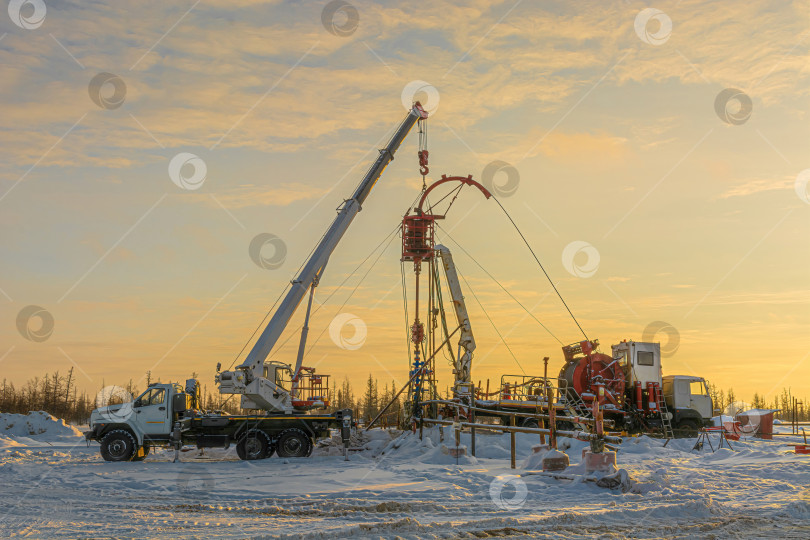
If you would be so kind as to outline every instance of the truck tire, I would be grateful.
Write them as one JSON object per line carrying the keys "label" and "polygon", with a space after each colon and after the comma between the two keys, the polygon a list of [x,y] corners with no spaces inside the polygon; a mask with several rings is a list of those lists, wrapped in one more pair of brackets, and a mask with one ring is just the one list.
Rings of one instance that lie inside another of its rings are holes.
{"label": "truck tire", "polygon": [[135,438],[130,432],[122,429],[119,429],[108,432],[102,439],[100,452],[104,460],[116,462],[129,461],[132,459],[136,451],[137,445]]}
{"label": "truck tire", "polygon": [[270,448],[270,441],[268,436],[262,431],[251,431],[246,434],[237,442],[236,449],[238,457],[242,460],[254,460],[263,459],[271,455]]}
{"label": "truck tire", "polygon": [[556,421],[555,425],[557,431],[576,431],[576,426],[572,422],[568,421]]}
{"label": "truck tire", "polygon": [[135,452],[132,458],[132,461],[142,461],[149,455],[150,451],[150,447],[146,445],[142,447],[142,452]]}
{"label": "truck tire", "polygon": [[290,457],[307,457],[312,453],[313,445],[310,436],[300,429],[296,428],[289,428],[281,433],[277,443],[276,448],[279,457],[285,458]]}
{"label": "truck tire", "polygon": [[537,419],[531,418],[526,418],[521,422],[521,427],[535,429],[539,428],[539,423]]}
{"label": "truck tire", "polygon": [[693,438],[698,436],[700,427],[699,429],[698,423],[694,420],[688,419],[687,420],[683,420],[678,424],[674,434],[676,438]]}

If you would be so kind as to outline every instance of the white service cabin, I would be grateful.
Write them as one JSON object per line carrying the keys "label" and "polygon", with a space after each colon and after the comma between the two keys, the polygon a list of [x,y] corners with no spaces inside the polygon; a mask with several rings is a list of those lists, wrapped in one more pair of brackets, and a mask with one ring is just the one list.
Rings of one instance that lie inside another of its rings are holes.
{"label": "white service cabin", "polygon": [[629,383],[632,387],[637,380],[645,389],[648,382],[662,384],[662,373],[660,349],[660,343],[626,341],[612,346],[612,355],[615,360],[619,361],[622,368],[629,367]]}

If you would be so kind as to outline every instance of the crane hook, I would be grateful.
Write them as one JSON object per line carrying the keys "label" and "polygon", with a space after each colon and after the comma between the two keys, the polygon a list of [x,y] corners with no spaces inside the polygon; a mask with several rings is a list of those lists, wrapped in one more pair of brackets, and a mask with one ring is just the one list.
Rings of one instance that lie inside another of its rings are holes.
{"label": "crane hook", "polygon": [[420,174],[425,177],[429,172],[428,163],[428,158],[429,154],[428,150],[420,150],[418,153],[419,158]]}

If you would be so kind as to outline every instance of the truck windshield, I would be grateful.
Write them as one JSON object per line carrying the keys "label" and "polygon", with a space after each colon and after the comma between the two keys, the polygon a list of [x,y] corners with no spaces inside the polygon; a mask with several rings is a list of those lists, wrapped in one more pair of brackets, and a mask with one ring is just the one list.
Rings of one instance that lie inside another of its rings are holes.
{"label": "truck windshield", "polygon": [[289,380],[289,370],[280,366],[275,369],[275,384],[285,389],[289,388],[288,384]]}

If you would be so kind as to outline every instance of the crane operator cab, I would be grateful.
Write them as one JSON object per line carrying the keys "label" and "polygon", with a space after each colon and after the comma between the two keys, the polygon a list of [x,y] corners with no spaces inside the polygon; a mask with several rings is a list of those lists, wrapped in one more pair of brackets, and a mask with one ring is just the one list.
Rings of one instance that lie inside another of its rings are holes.
{"label": "crane operator cab", "polygon": [[[264,378],[274,382],[279,389],[289,391],[291,386],[292,374],[292,370],[290,365],[274,361],[269,362],[265,362],[263,366],[263,374]],[[279,397],[280,394],[277,390],[275,397]]]}

